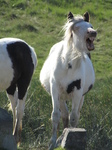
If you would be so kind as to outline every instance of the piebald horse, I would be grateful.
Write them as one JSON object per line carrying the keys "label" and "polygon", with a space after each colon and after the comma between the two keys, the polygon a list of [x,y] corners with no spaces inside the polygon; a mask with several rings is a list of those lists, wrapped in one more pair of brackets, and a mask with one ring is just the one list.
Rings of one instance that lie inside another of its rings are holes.
{"label": "piebald horse", "polygon": [[[63,40],[55,44],[51,49],[47,59],[46,60],[44,64],[40,73],[40,81],[42,85],[50,95],[51,95],[52,99],[53,110],[51,115],[52,123],[53,128],[52,135],[49,146],[49,150],[50,150],[54,149],[57,137],[57,128],[59,123],[60,117],[62,117],[64,128],[68,127],[68,123],[70,119],[70,124],[73,128],[77,126],[80,115],[80,111],[82,107],[84,99],[84,95],[91,89],[95,81],[95,75],[91,59],[90,58],[90,52],[94,49],[94,45],[93,41],[95,40],[97,33],[89,22],[89,13],[87,12],[83,15],[85,16],[78,15],[74,16],[71,12],[68,14],[68,18],[67,22],[64,27],[65,33]],[[72,110],[69,117],[68,109],[66,104],[66,100],[68,100],[71,99],[72,101]]]}
{"label": "piebald horse", "polygon": [[6,90],[8,98],[9,98],[11,103],[13,115],[13,134],[15,137],[17,143],[20,142],[21,133],[22,127],[22,118],[24,113],[26,94],[27,96],[27,91],[32,77],[35,67],[36,69],[37,61],[37,57],[35,52],[33,48],[30,46],[24,41],[20,39],[14,38],[4,38],[0,39],[0,91]]}

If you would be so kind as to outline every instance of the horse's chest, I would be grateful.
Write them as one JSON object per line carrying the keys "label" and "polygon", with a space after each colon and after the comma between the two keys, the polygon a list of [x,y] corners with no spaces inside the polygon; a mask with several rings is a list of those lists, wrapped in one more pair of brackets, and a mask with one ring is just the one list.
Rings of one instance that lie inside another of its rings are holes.
{"label": "horse's chest", "polygon": [[82,94],[83,95],[89,91],[92,87],[94,83],[95,79],[95,76],[93,67],[91,62],[89,60],[89,62],[87,61],[86,63],[81,65],[80,67],[75,70],[72,70],[72,67],[69,68],[67,73],[64,76],[63,74],[63,78],[60,81],[61,89],[60,87],[61,95],[71,95],[74,91],[78,91],[81,90]]}
{"label": "horse's chest", "polygon": [[13,72],[12,63],[10,59],[7,54],[7,53],[2,54],[4,53],[0,53],[0,91],[7,89],[10,85],[13,78]]}

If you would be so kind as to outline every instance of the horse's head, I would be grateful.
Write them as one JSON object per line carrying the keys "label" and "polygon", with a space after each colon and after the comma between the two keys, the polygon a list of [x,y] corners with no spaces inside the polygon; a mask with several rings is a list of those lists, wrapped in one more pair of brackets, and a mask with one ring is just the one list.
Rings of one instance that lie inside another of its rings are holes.
{"label": "horse's head", "polygon": [[87,53],[92,50],[94,50],[94,43],[93,43],[95,39],[97,34],[96,30],[94,30],[92,26],[89,22],[89,14],[90,13],[86,12],[83,17],[79,15],[78,15],[74,17],[74,15],[70,12],[68,15],[68,21],[66,25],[66,29],[67,29],[65,33],[65,38],[69,32],[69,40],[72,39],[74,46],[76,49],[82,52],[87,52]]}

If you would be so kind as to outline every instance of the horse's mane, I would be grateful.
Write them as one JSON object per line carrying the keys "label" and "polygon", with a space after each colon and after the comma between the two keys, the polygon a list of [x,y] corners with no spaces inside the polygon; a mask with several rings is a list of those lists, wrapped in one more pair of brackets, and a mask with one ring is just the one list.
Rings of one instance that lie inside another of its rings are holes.
{"label": "horse's mane", "polygon": [[64,40],[66,44],[65,49],[67,49],[63,51],[63,54],[64,58],[67,57],[67,64],[73,62],[71,63],[75,63],[76,64],[72,66],[75,66],[77,68],[80,63],[80,62],[82,55],[76,48],[77,47],[71,47],[73,46],[71,42],[73,41],[72,38],[72,33],[74,25],[77,23],[84,21],[83,16],[79,15],[75,15],[75,17],[72,17],[74,18],[68,20],[63,27],[63,31],[65,31],[63,39]]}
{"label": "horse's mane", "polygon": [[84,16],[79,15],[75,15],[73,18],[73,19],[67,21],[63,27],[63,30],[65,33],[63,38],[69,42],[71,38],[73,26],[77,23],[80,22],[84,20],[83,17]]}

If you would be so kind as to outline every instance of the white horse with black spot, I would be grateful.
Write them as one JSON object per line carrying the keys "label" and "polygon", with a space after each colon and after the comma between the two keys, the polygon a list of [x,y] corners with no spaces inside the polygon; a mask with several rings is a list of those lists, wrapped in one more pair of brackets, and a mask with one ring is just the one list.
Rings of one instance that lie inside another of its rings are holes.
{"label": "white horse with black spot", "polygon": [[[60,117],[61,115],[63,122],[64,128],[68,127],[68,120],[70,119],[70,124],[72,127],[76,127],[78,123],[81,108],[83,104],[84,99],[84,95],[91,89],[95,81],[95,75],[92,63],[90,57],[90,51],[94,49],[94,45],[93,42],[96,37],[97,33],[89,22],[89,13],[87,12],[83,15],[85,16],[76,15],[75,18],[71,11],[68,15],[68,20],[64,27],[65,31],[65,35],[63,40],[60,42],[54,45],[51,49],[48,57],[44,64],[40,73],[40,81],[42,85],[51,96],[52,98],[53,111],[51,116],[53,128],[52,135],[49,146],[49,150],[50,150],[54,149],[57,137],[57,128],[59,123]],[[70,114],[70,118],[69,117],[68,108],[67,110],[66,100],[71,98],[72,102],[72,110]]]}
{"label": "white horse with black spot", "polygon": [[5,90],[7,91],[7,95],[10,100],[12,108],[13,116],[13,135],[15,136],[17,144],[20,141],[22,126],[22,118],[24,113],[26,94],[27,96],[27,90],[29,86],[35,67],[36,69],[37,61],[37,57],[35,52],[33,48],[30,46],[24,41],[20,39],[14,38],[4,38],[0,39],[0,91]]}

